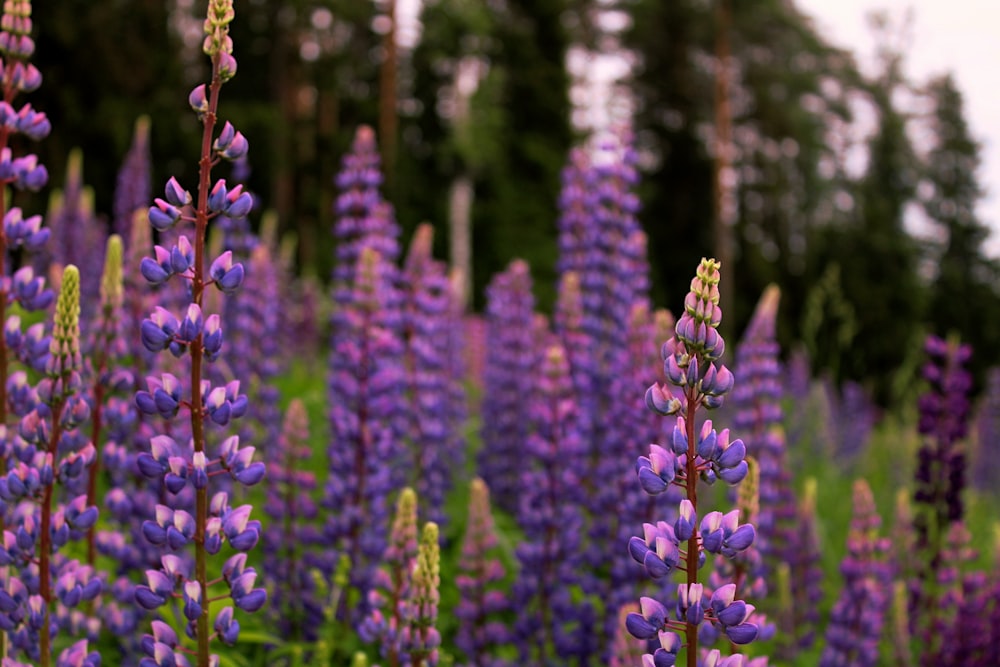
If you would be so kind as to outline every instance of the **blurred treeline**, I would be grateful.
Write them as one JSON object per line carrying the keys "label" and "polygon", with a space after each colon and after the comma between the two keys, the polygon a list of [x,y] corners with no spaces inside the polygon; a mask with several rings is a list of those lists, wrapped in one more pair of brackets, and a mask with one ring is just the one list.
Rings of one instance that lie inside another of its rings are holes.
{"label": "blurred treeline", "polygon": [[[389,194],[406,236],[423,220],[436,224],[439,256],[447,255],[449,204],[456,182],[472,183],[473,305],[481,305],[483,286],[513,257],[524,257],[532,265],[543,309],[553,304],[560,173],[570,147],[585,140],[588,128],[572,122],[592,100],[576,86],[578,74],[618,54],[633,72],[601,103],[611,115],[633,108],[633,127],[643,169],[641,218],[649,236],[654,301],[677,312],[693,267],[729,237],[728,265],[733,293],[726,314],[730,332],[740,332],[764,286],[777,281],[784,293],[778,327],[785,350],[804,344],[816,370],[864,382],[883,404],[893,404],[911,390],[924,332],[956,333],[973,345],[979,375],[1000,358],[1000,314],[996,262],[984,255],[985,222],[977,217],[979,146],[965,123],[961,93],[950,76],[915,82],[904,77],[905,42],[898,27],[884,20],[873,28],[872,43],[880,44],[874,73],[862,73],[853,54],[832,45],[792,0],[428,0],[422,9],[419,39],[399,23],[401,47],[393,53],[384,40],[392,0],[240,0],[232,32],[240,73],[225,90],[223,113],[251,140],[251,187],[299,242],[299,269],[324,279],[331,273],[332,179],[359,123],[377,127],[385,155]],[[57,188],[69,149],[80,145],[99,213],[110,212],[116,173],[139,114],[151,116],[155,193],[170,174],[190,182],[197,127],[185,104],[186,91],[206,76],[199,53],[201,3],[188,0],[52,0],[36,7],[37,63],[46,80],[30,102],[51,117],[54,132],[38,148]],[[716,226],[719,123],[729,126],[733,216],[730,226]],[[719,56],[728,53],[728,87],[717,93]],[[923,234],[912,234],[913,220],[923,223]]]}

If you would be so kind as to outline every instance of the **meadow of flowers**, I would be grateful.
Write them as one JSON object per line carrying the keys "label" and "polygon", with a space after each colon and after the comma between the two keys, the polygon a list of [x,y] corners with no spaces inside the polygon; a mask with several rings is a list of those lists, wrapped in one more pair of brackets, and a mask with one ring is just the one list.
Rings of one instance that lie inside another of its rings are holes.
{"label": "meadow of flowers", "polygon": [[43,83],[34,65],[30,0],[6,0],[0,32],[3,101],[0,105],[0,321],[0,654],[3,666],[368,665],[735,667],[773,665],[1000,665],[1000,583],[990,510],[1000,473],[994,445],[1000,430],[1000,373],[978,406],[970,402],[969,348],[956,340],[927,339],[924,393],[908,418],[881,417],[861,388],[812,379],[802,353],[780,351],[774,333],[781,292],[775,285],[763,292],[749,327],[727,345],[720,333],[719,262],[703,258],[677,316],[650,304],[645,239],[637,220],[636,159],[627,133],[608,136],[569,155],[559,198],[559,293],[551,318],[535,312],[530,266],[517,259],[490,282],[484,316],[462,312],[447,265],[432,256],[432,226],[418,228],[404,253],[391,202],[384,200],[375,133],[362,126],[336,180],[336,263],[327,294],[300,280],[272,230],[249,224],[261,203],[238,183],[248,164],[250,141],[225,118],[224,85],[238,72],[228,28],[234,17],[232,0],[209,0],[203,49],[212,64],[212,77],[187,98],[203,129],[197,183],[168,180],[155,198],[149,188],[148,127],[141,122],[119,176],[112,233],[89,216],[77,165],[46,221],[11,204],[48,186],[48,172],[25,147],[49,135],[47,115],[21,100]]}

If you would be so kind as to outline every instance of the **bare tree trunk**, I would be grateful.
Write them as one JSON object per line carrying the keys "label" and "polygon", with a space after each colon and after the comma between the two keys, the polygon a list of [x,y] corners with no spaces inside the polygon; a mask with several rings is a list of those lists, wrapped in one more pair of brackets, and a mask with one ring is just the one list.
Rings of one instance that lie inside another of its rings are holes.
{"label": "bare tree trunk", "polygon": [[395,184],[395,170],[397,146],[398,117],[397,108],[397,79],[398,61],[396,0],[387,0],[386,15],[388,19],[388,29],[383,38],[384,57],[380,71],[379,141],[380,146],[387,193],[391,194]]}
{"label": "bare tree trunk", "polygon": [[453,271],[457,271],[456,299],[463,311],[467,310],[471,296],[472,274],[471,230],[471,213],[474,196],[473,180],[470,174],[463,170],[452,182],[449,193],[450,265]]}

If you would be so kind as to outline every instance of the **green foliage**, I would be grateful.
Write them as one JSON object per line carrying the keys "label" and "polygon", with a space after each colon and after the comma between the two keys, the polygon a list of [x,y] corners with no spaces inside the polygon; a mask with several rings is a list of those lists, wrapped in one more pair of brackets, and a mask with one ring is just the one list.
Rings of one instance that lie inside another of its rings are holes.
{"label": "green foliage", "polygon": [[962,340],[971,343],[976,363],[970,365],[977,387],[982,387],[986,370],[1000,362],[1000,298],[996,291],[998,268],[995,262],[984,255],[983,244],[990,231],[975,213],[975,205],[983,194],[975,174],[980,162],[980,146],[972,137],[964,117],[963,99],[951,74],[931,80],[926,92],[935,108],[930,122],[935,144],[928,155],[924,177],[932,192],[922,203],[927,214],[939,227],[942,240],[934,249],[937,260],[937,274],[930,287],[928,318],[935,333],[942,336],[957,332]]}
{"label": "green foliage", "polygon": [[829,368],[834,376],[838,375],[841,358],[848,353],[857,333],[857,319],[852,305],[845,299],[842,291],[839,265],[834,263],[827,266],[819,281],[813,284],[808,293],[801,327],[803,339],[815,372],[823,368]]}
{"label": "green foliage", "polygon": [[[472,214],[474,259],[473,293],[478,302],[489,278],[515,257],[525,258],[541,278],[538,299],[544,309],[554,303],[557,201],[560,172],[572,140],[569,122],[568,77],[563,65],[570,38],[560,21],[564,0],[518,0],[502,4],[471,2],[467,0],[437,0],[426,5],[421,18],[426,32],[413,54],[414,76],[413,94],[419,111],[403,121],[403,150],[397,204],[404,231],[429,218],[439,223],[436,241],[445,246],[450,237],[443,223],[448,220],[448,187],[459,174],[468,173],[474,178],[475,192]],[[455,80],[461,63],[474,63],[480,76],[465,118],[455,117]]]}

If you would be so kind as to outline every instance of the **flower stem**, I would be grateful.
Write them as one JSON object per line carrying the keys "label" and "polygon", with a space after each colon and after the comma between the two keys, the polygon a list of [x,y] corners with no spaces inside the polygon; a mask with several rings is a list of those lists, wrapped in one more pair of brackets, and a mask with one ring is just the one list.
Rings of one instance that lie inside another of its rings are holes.
{"label": "flower stem", "polygon": [[[205,239],[208,221],[208,196],[210,188],[212,161],[212,141],[221,84],[219,73],[219,54],[213,56],[213,73],[210,85],[209,107],[203,118],[203,132],[199,172],[198,199],[195,212],[194,259],[192,282],[192,302],[201,307],[205,283],[204,272]],[[208,598],[207,553],[205,547],[209,503],[207,486],[196,490],[195,541],[195,576],[200,588],[203,602],[201,615],[197,618],[197,667],[209,667],[210,661],[209,643],[211,638],[209,630],[209,616],[210,602]],[[205,451],[205,440],[203,418],[203,403],[201,391],[203,350],[201,333],[190,345],[191,365],[191,401],[190,405],[193,446],[196,453]]]}
{"label": "flower stem", "polygon": [[[698,405],[698,399],[697,392],[690,389],[687,393],[685,425],[688,448],[686,463],[686,494],[694,509],[694,516],[697,516],[697,483],[698,479],[697,464],[697,437],[695,417]],[[686,560],[686,577],[689,590],[692,585],[697,583],[698,577],[698,558],[699,554],[698,539],[698,531],[694,530],[688,541]],[[697,667],[697,651],[698,645],[697,626],[685,622],[687,651],[687,667]],[[694,358],[691,363],[699,363]]]}
{"label": "flower stem", "polygon": [[[40,631],[40,667],[49,667],[51,659],[50,612],[52,597],[51,572],[51,528],[52,502],[54,482],[45,486],[41,508],[41,518],[39,532],[39,593],[44,601],[43,621]],[[62,398],[52,406],[53,424],[48,450],[52,458],[51,465],[55,468],[59,441],[62,433],[60,418],[66,401]]]}

